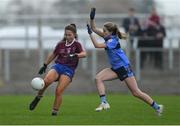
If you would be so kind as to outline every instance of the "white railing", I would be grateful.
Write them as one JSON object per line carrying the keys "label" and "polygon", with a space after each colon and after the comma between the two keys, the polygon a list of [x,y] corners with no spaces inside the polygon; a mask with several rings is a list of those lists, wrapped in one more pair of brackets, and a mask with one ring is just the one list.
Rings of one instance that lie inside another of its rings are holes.
{"label": "white railing", "polygon": [[[168,51],[168,66],[169,70],[175,69],[173,67],[174,56],[174,53],[173,53],[175,50],[179,52],[179,59],[177,59],[178,64],[179,62],[179,68],[180,66],[180,38],[173,38],[174,39],[178,39],[178,41],[179,43],[177,48],[173,48],[172,45],[172,38],[165,38],[167,39],[169,43],[169,47],[167,48],[150,48],[144,47],[139,48],[136,46],[135,45],[138,45],[138,38],[134,38],[134,44],[133,48],[131,48],[130,42],[127,44],[125,48],[127,49],[126,52],[129,52],[128,55],[129,58],[131,54],[130,52],[133,51],[135,52],[135,60],[136,58],[135,65],[135,71],[137,80],[140,81],[141,79],[141,69],[140,65],[141,59],[141,52],[155,52],[159,51],[161,52]],[[2,48],[1,47],[1,38],[0,41],[0,60],[3,61],[2,58],[2,57],[4,57],[4,65],[3,67],[1,62],[0,66],[1,64],[0,68],[3,69],[6,81],[9,81],[11,77],[10,76],[10,58],[11,60],[10,54],[10,50],[14,48]],[[98,60],[97,53],[96,49],[92,48],[92,50],[90,51],[92,54],[91,60],[87,60],[90,58],[86,58],[82,60],[82,67],[84,70],[88,69],[88,62],[91,61],[91,69],[90,67],[91,72],[90,72],[92,79],[94,78],[97,72],[97,68]],[[29,48],[28,46],[28,49],[40,49],[39,52],[39,63],[40,67],[43,63],[44,59],[44,52],[45,48],[41,45],[38,45],[34,48]],[[25,49],[25,53],[27,50],[26,46],[23,47],[25,48],[18,48],[21,49]],[[4,50],[4,56],[3,56],[2,55],[2,49]],[[178,78],[180,78],[180,67],[179,70],[179,74]],[[36,38],[37,42],[41,38]],[[5,38],[3,38],[3,41],[5,41]],[[35,38],[29,38],[30,40]],[[7,41],[10,39],[6,38]],[[19,38],[16,40],[20,40],[20,38]],[[13,38],[14,41],[16,38]],[[11,37],[10,40],[12,39]],[[42,41],[41,39],[40,41]]]}
{"label": "white railing", "polygon": [[[135,51],[136,59],[136,63],[135,67],[136,77],[139,82],[141,79],[141,69],[140,64],[141,60],[140,56],[141,58],[141,52],[161,52],[168,51],[168,66],[169,70],[175,69],[173,67],[174,58],[173,51],[177,50],[179,53],[179,59],[177,60],[179,64],[179,68],[180,66],[180,38],[170,38],[166,37],[165,39],[169,42],[169,47],[167,48],[161,47],[163,48],[159,48],[153,47],[155,48],[149,47],[139,47],[137,46],[138,44],[139,39],[143,40],[142,39],[142,38],[135,37],[134,39],[133,37],[134,45],[133,50]],[[172,45],[173,41],[171,40],[175,39],[178,40],[178,47],[174,48],[173,47]],[[148,38],[143,39],[145,40],[154,40],[154,38],[150,37]],[[180,67],[179,69],[179,80],[180,78]]]}
{"label": "white railing", "polygon": [[[43,26],[48,26],[50,27],[55,25],[49,21],[47,24],[46,20],[52,19],[59,22],[57,26],[61,24],[60,20],[67,19],[73,21],[79,25],[84,29],[84,31],[80,31],[79,35],[82,35],[82,39],[81,36],[79,38],[81,42],[86,42],[91,43],[85,27],[86,23],[84,20],[88,20],[89,19],[89,15],[85,14],[81,15],[76,15],[72,16],[66,15],[40,16],[24,16],[16,17],[12,16],[12,17],[7,16],[8,22],[10,19],[10,22],[13,23],[8,25],[12,26],[16,26],[17,24],[15,22],[20,19],[29,22],[27,21],[31,20],[35,21],[31,24],[29,24],[25,22],[21,25],[26,30],[22,34],[23,37],[13,36],[15,37],[6,36],[8,37],[1,37],[0,35],[0,61],[2,61],[2,56],[1,49],[5,50],[4,57],[4,63],[5,67],[2,67],[2,62],[0,64],[0,70],[4,69],[5,79],[7,81],[9,81],[11,77],[10,76],[10,61],[9,63],[10,57],[9,50],[16,48],[17,49],[23,49],[25,50],[25,54],[28,58],[29,54],[29,49],[39,49],[39,62],[40,66],[43,63],[44,59],[44,49],[54,48],[53,47],[59,40],[60,37],[61,39],[64,32],[62,28],[61,31],[58,31],[58,35],[50,36],[43,35]],[[168,48],[137,48],[137,46],[138,38],[134,38],[134,43],[133,48],[131,48],[130,42],[126,45],[125,46],[126,52],[129,58],[131,50],[133,49],[135,51],[136,59],[136,63],[135,70],[138,81],[139,80],[141,79],[140,71],[141,73],[140,64],[140,52],[143,51],[161,51],[168,50],[169,69],[173,69],[173,60],[174,58],[173,51],[177,49],[180,51],[180,38],[176,37],[168,37],[166,38],[169,42]],[[111,18],[113,22],[115,22],[121,24],[122,19],[128,15],[126,14],[98,14],[96,18],[97,23],[97,25],[99,21],[102,26],[103,22],[98,19],[106,19]],[[91,74],[92,78],[94,78],[96,74],[97,70],[97,61],[98,63],[97,51],[92,48],[92,53]],[[161,15],[164,17],[166,26],[171,29],[174,24],[177,24],[174,26],[180,26],[177,21],[180,19],[180,17],[166,16]],[[36,27],[35,36],[30,36],[29,30],[31,26],[31,25]],[[10,42],[8,46],[4,45],[3,44],[8,41],[16,41],[20,43],[20,41],[24,41],[24,43],[19,45],[13,44]],[[83,69],[87,69],[87,65],[89,61],[88,58],[82,60],[82,67]],[[172,39],[174,39],[178,40],[179,44],[179,48],[175,48],[171,45],[173,45]],[[141,14],[137,15],[141,20],[145,19],[148,15],[146,14]],[[51,45],[45,46],[47,42],[45,41],[50,41]],[[62,25],[64,27],[67,22],[63,22]],[[180,64],[179,66],[179,79],[180,77]],[[86,43],[82,43],[84,46],[86,49]],[[81,24],[82,20],[85,23]],[[179,52],[179,56],[180,58],[180,54]],[[172,26],[169,25],[172,24]],[[46,22],[41,22],[44,21]]]}

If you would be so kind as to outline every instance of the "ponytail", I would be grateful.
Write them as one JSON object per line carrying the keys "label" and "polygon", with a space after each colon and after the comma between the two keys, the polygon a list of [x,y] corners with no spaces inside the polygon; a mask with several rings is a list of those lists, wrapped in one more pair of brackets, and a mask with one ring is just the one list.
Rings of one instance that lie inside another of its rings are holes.
{"label": "ponytail", "polygon": [[120,39],[127,39],[128,37],[126,33],[123,33],[118,30],[117,35]]}
{"label": "ponytail", "polygon": [[128,38],[126,33],[124,33],[120,32],[118,27],[115,23],[114,25],[114,29],[115,35],[116,35],[121,39],[127,39]]}
{"label": "ponytail", "polygon": [[117,25],[111,22],[106,22],[104,25],[105,28],[110,32],[112,32],[112,35],[116,35],[117,36],[121,39],[127,39],[128,37],[125,33],[121,33],[119,30]]}
{"label": "ponytail", "polygon": [[76,24],[72,23],[70,25],[74,27],[75,33],[74,31],[75,35],[75,38],[78,39],[77,29]]}
{"label": "ponytail", "polygon": [[75,33],[77,33],[77,29],[75,24],[73,23],[71,24],[70,25],[74,27]]}

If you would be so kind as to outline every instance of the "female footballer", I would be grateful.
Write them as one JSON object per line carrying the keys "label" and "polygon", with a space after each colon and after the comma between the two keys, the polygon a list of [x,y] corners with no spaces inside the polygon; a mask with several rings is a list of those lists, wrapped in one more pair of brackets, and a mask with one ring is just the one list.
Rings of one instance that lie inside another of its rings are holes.
{"label": "female footballer", "polygon": [[[121,33],[119,30],[117,25],[111,22],[108,22],[104,24],[103,28],[103,32],[100,30],[96,28],[95,21],[94,22],[95,14],[95,8],[92,8],[90,14],[90,27],[88,23],[87,25],[87,29],[90,36],[92,42],[95,48],[104,48],[108,56],[109,61],[112,67],[113,68],[107,68],[103,70],[96,75],[96,85],[100,96],[101,104],[94,110],[99,111],[105,109],[105,110],[110,108],[110,106],[107,101],[105,93],[105,87],[103,82],[105,81],[112,80],[119,78],[121,81],[125,81],[126,84],[129,89],[133,95],[134,96],[142,100],[153,107],[156,111],[158,115],[162,115],[161,114],[163,110],[163,105],[160,105],[155,102],[150,96],[143,92],[138,88],[137,83],[130,65],[130,63],[127,57],[121,48],[119,41],[119,39],[125,39],[126,35]],[[98,43],[95,38],[92,34],[92,31],[96,33],[98,35],[104,38],[105,42],[103,43]]]}
{"label": "female footballer", "polygon": [[52,110],[52,115],[55,116],[59,113],[58,112],[60,106],[62,102],[62,95],[67,86],[71,83],[72,80],[76,69],[78,64],[79,58],[83,58],[86,57],[86,53],[82,48],[81,44],[77,41],[77,32],[76,25],[74,24],[70,24],[65,27],[65,31],[63,40],[58,43],[55,48],[53,52],[49,55],[45,61],[43,66],[40,68],[39,73],[40,74],[46,73],[44,72],[46,71],[48,64],[50,64],[54,59],[55,61],[55,63],[48,72],[44,78],[45,86],[42,90],[40,90],[35,98],[31,103],[29,107],[30,110],[34,110],[36,106],[42,97],[44,92],[48,86],[54,82],[54,81],[58,81],[58,84],[56,88],[55,94],[55,98]]}

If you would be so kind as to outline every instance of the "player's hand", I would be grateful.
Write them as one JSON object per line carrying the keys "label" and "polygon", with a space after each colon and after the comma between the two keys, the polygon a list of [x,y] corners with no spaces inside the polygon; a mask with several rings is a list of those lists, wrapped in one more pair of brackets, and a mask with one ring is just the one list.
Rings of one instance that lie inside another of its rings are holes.
{"label": "player's hand", "polygon": [[91,21],[92,20],[95,18],[96,8],[91,8],[90,17]]}
{"label": "player's hand", "polygon": [[38,73],[39,74],[41,75],[42,74],[46,72],[47,66],[48,65],[44,64],[43,67],[41,67]]}
{"label": "player's hand", "polygon": [[89,24],[87,24],[87,28],[88,34],[92,34],[92,29],[91,29]]}
{"label": "player's hand", "polygon": [[71,58],[78,58],[78,55],[76,54],[69,54],[68,57]]}

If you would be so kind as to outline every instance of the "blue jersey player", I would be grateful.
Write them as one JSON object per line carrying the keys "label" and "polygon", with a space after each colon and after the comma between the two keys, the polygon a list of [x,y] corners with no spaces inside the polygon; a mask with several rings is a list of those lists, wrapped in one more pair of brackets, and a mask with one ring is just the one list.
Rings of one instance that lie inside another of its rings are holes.
{"label": "blue jersey player", "polygon": [[[108,68],[104,69],[96,75],[96,84],[100,97],[101,102],[99,106],[94,110],[98,111],[105,110],[110,108],[110,106],[106,99],[104,81],[113,80],[118,78],[122,81],[125,81],[126,84],[129,89],[133,95],[134,96],[140,99],[148,104],[154,108],[158,115],[161,115],[163,111],[163,105],[160,105],[155,102],[150,96],[143,92],[139,89],[128,59],[124,52],[121,48],[119,41],[119,39],[126,39],[126,34],[121,33],[119,30],[117,25],[111,22],[109,22],[105,23],[103,27],[103,31],[97,29],[95,23],[94,19],[95,15],[95,8],[92,8],[90,14],[90,27],[88,23],[87,25],[87,29],[90,36],[92,42],[95,48],[104,48],[108,56],[109,61],[112,67],[113,68]],[[98,35],[104,38],[105,42],[103,43],[98,43],[95,38],[92,34],[92,32],[94,32]]]}

